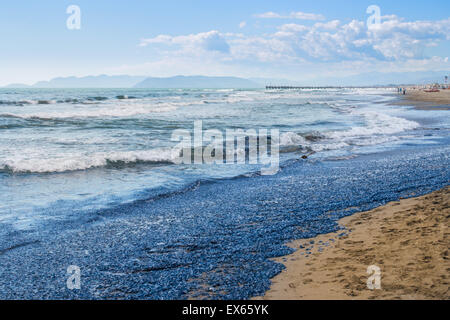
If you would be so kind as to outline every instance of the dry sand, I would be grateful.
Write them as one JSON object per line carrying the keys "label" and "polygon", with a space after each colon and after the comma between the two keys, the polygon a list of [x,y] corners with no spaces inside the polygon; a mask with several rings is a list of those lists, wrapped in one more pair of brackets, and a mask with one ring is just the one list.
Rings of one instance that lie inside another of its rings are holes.
{"label": "dry sand", "polygon": [[440,92],[426,92],[422,90],[415,89],[409,88],[406,95],[400,97],[405,98],[394,104],[399,105],[412,105],[419,109],[436,110],[450,110],[450,89],[444,90],[440,90]]}
{"label": "dry sand", "polygon": [[[266,295],[256,299],[285,299],[289,300],[306,299],[450,299],[448,274],[450,270],[448,252],[449,248],[450,186],[440,191],[417,198],[405,199],[367,212],[359,213],[341,220],[340,223],[349,230],[348,235],[338,237],[343,231],[333,234],[321,235],[313,239],[314,243],[313,248],[309,249],[311,239],[295,241],[289,245],[297,249],[301,245],[306,247],[289,256],[276,260],[286,265],[287,269],[273,279],[273,285]],[[367,267],[376,264],[381,270],[381,290],[371,290],[367,289]],[[306,257],[308,250],[312,252]]]}

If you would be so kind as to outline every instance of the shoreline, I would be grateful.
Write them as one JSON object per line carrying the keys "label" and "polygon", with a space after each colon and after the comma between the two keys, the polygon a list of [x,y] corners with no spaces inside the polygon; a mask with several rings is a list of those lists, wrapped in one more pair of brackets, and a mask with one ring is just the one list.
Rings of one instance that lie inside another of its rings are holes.
{"label": "shoreline", "polygon": [[438,92],[425,92],[421,90],[413,88],[407,88],[406,95],[399,95],[399,101],[393,103],[394,105],[407,106],[412,106],[417,109],[424,110],[450,110],[450,89],[445,90],[441,90]]}
{"label": "shoreline", "polygon": [[[284,245],[295,239],[306,238],[336,230],[337,218],[347,216],[353,212],[372,209],[381,204],[414,195],[423,195],[448,185],[449,147],[445,144],[413,149],[406,160],[402,152],[390,151],[382,156],[361,156],[350,160],[328,161],[319,164],[313,161],[297,161],[286,167],[277,175],[226,180],[226,183],[204,183],[186,191],[152,201],[140,201],[94,212],[81,219],[78,215],[69,229],[67,223],[48,223],[33,231],[18,232],[12,229],[2,229],[4,254],[0,256],[0,261],[5,268],[0,281],[0,296],[4,299],[180,299],[220,299],[243,300],[265,293],[270,286],[270,280],[282,271],[283,267],[272,259],[294,252]],[[82,268],[83,290],[66,290],[67,268],[71,264]],[[161,229],[161,218],[165,224],[171,225]],[[382,174],[369,174],[382,169]],[[390,158],[380,163],[380,158]]]}
{"label": "shoreline", "polygon": [[[309,238],[337,230],[338,219],[360,211],[366,211],[399,198],[423,195],[448,185],[450,178],[449,137],[445,134],[433,144],[407,145],[378,152],[371,152],[350,158],[320,159],[313,157],[285,162],[277,175],[240,176],[214,180],[197,181],[180,190],[155,195],[150,191],[143,192],[141,198],[132,202],[121,201],[101,209],[78,211],[80,202],[74,201],[70,207],[60,202],[42,211],[50,219],[42,219],[28,230],[16,228],[13,223],[2,225],[2,244],[0,262],[4,267],[3,276],[0,280],[0,296],[5,299],[171,299],[220,299],[243,300],[265,293],[270,286],[270,280],[282,271],[283,267],[272,259],[294,252],[285,245],[296,239]],[[82,291],[66,290],[67,266],[78,265],[82,271]],[[58,217],[61,211],[69,211],[63,220]]]}
{"label": "shoreline", "polygon": [[[369,211],[357,213],[351,216],[343,218],[339,222],[349,233],[341,231],[308,239],[297,240],[290,243],[288,247],[301,248],[289,256],[274,259],[287,267],[284,271],[272,279],[271,288],[263,296],[255,299],[272,300],[308,300],[313,299],[324,300],[413,299],[450,299],[448,272],[450,265],[448,258],[448,251],[450,240],[447,229],[450,222],[450,187],[419,197],[395,201]],[[368,278],[367,267],[376,264],[381,270],[381,290],[369,290],[366,283]]]}

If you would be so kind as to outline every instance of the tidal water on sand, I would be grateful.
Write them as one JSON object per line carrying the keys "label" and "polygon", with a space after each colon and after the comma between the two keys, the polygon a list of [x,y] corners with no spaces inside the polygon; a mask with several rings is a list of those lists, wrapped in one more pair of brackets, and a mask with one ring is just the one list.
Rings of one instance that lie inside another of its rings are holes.
{"label": "tidal water on sand", "polygon": [[[403,197],[414,196],[441,188],[449,183],[450,115],[448,111],[428,111],[389,105],[396,97],[391,89],[349,89],[286,91],[245,90],[43,89],[0,89],[0,298],[60,298],[179,299],[197,297],[242,299],[261,294],[268,288],[270,279],[283,268],[269,259],[291,252],[284,245],[287,241],[336,230],[338,218]],[[258,175],[259,166],[247,164],[235,165],[176,164],[172,134],[177,129],[193,130],[196,120],[203,120],[203,129],[213,129],[223,132],[227,129],[278,129],[280,133],[280,171],[275,176]],[[67,268],[72,264],[82,269],[82,290],[67,290]]]}

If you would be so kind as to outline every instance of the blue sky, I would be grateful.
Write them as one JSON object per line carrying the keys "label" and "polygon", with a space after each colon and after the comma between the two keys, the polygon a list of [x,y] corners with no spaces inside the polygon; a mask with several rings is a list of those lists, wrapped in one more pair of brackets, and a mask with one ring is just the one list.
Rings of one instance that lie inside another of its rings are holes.
{"label": "blue sky", "polygon": [[[0,8],[0,85],[17,82],[30,83],[59,76],[107,74],[123,74],[157,76],[170,76],[180,74],[230,75],[248,77],[262,77],[314,81],[322,77],[343,77],[374,72],[397,72],[450,70],[448,58],[450,50],[450,1],[376,1],[300,1],[268,1],[262,0],[194,1],[105,1],[101,0],[41,1],[2,0]],[[67,15],[66,10],[69,5],[78,5],[81,10],[81,30],[68,30],[66,26]],[[381,11],[381,24],[370,30],[366,22],[369,16],[365,11],[369,5],[377,5]]]}

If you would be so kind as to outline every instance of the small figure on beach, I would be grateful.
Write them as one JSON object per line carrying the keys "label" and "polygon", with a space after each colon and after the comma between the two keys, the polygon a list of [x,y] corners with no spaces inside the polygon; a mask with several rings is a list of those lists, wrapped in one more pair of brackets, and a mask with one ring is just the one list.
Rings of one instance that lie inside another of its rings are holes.
{"label": "small figure on beach", "polygon": [[403,88],[403,95],[406,95],[406,88]]}

